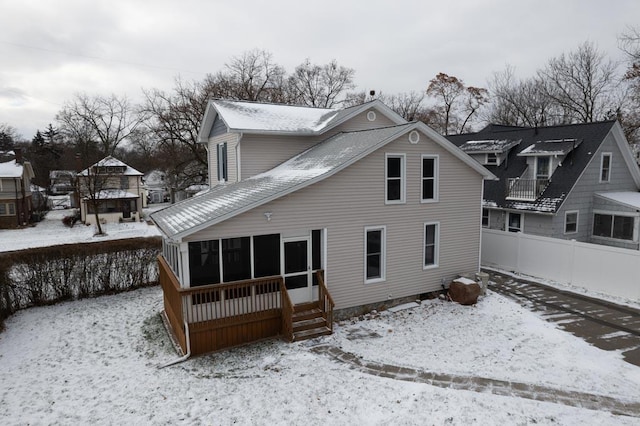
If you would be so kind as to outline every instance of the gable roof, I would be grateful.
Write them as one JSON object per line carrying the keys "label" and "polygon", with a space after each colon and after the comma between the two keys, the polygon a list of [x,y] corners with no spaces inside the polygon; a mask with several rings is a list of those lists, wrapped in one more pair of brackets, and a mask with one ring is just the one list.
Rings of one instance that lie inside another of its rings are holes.
{"label": "gable roof", "polygon": [[130,176],[143,176],[143,173],[142,173],[116,158],[111,156],[108,156],[78,173],[78,175],[87,176],[90,168],[95,167],[126,167],[123,175]]}
{"label": "gable roof", "polygon": [[216,100],[209,100],[198,134],[198,142],[206,143],[217,116],[219,116],[226,126],[229,132],[258,134],[299,135],[316,135],[321,134],[335,127],[362,112],[371,108],[375,109],[396,124],[402,124],[407,122],[402,117],[378,100],[351,107],[340,109],[263,103],[244,101]]}
{"label": "gable roof", "polygon": [[475,170],[485,178],[495,178],[491,173],[424,124],[414,122],[400,125],[366,130],[339,133],[276,167],[268,171],[238,182],[216,186],[200,195],[183,201],[151,214],[153,220],[166,236],[172,239],[178,239],[231,218],[242,213],[328,178],[388,143],[415,129],[420,130]]}
{"label": "gable roof", "polygon": [[[619,124],[615,121],[606,121],[602,122],[531,128],[491,125],[476,133],[447,136],[449,140],[458,146],[462,145],[471,140],[480,140],[487,139],[521,141],[508,155],[506,161],[499,166],[485,166],[501,180],[496,182],[485,182],[484,193],[485,205],[522,210],[554,213],[558,210],[609,133],[612,133],[621,150],[626,163],[636,183],[640,188],[640,169],[629,166],[632,161],[627,144]],[[538,148],[551,150],[554,146],[566,154],[561,166],[555,170],[551,181],[537,201],[517,201],[505,200],[507,179],[520,177],[527,167],[526,154],[535,154]]]}

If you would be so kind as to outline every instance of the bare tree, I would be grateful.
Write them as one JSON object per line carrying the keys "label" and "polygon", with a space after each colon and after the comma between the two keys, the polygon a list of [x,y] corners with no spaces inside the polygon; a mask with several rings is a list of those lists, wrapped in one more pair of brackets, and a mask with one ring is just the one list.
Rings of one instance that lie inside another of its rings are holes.
{"label": "bare tree", "polygon": [[605,59],[604,54],[599,51],[593,43],[586,42],[573,51],[550,60],[545,68],[538,72],[538,76],[544,83],[542,87],[546,96],[553,100],[572,121],[587,123],[604,118],[611,109],[615,110],[611,96],[616,84],[615,72],[616,68],[613,62]]}
{"label": "bare tree", "polygon": [[424,104],[425,94],[424,92],[417,92],[414,91],[410,92],[405,92],[388,96],[383,95],[379,98],[383,102],[407,121],[422,120],[426,112],[426,108]]}
{"label": "bare tree", "polygon": [[[461,133],[465,131],[471,120],[478,116],[478,111],[488,100],[488,90],[471,86],[467,87],[463,81],[454,76],[450,76],[444,73],[439,73],[430,82],[426,92],[428,96],[433,97],[436,101],[436,105],[429,113],[432,127],[446,135],[454,133]],[[432,120],[436,117],[440,117],[440,120]]]}
{"label": "bare tree", "polygon": [[289,78],[289,90],[292,103],[300,104],[314,107],[329,108],[339,103],[339,97],[343,95],[347,90],[354,88],[353,79],[355,72],[353,69],[338,65],[335,60],[325,65],[312,64],[308,58],[302,64],[297,67],[294,72]]}
{"label": "bare tree", "polygon": [[546,96],[543,86],[543,81],[535,77],[523,80],[516,80],[514,73],[514,67],[507,66],[504,71],[495,73],[489,85],[492,95],[490,107],[486,112],[485,119],[489,122],[506,125],[537,127],[562,123],[562,116],[553,100]]}
{"label": "bare tree", "polygon": [[97,143],[102,156],[112,155],[120,143],[129,137],[145,118],[137,113],[126,97],[120,98],[113,94],[109,97],[95,96],[89,96],[85,94],[77,94],[73,100],[65,104],[63,108],[56,117],[64,133],[84,142],[94,139]]}

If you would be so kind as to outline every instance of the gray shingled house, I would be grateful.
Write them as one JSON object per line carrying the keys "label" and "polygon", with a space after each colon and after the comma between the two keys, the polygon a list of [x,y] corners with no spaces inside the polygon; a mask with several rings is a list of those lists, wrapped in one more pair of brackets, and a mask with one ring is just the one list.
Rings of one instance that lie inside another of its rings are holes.
{"label": "gray shingled house", "polygon": [[481,197],[483,180],[495,178],[490,172],[423,123],[408,123],[378,100],[347,109],[325,109],[244,102],[210,101],[200,129],[198,140],[208,146],[211,190],[151,214],[164,237],[163,254],[159,259],[165,313],[184,352],[197,354],[279,334],[295,341],[331,331],[334,309],[344,316],[383,305],[390,306],[439,289],[461,273],[478,272],[481,226]]}
{"label": "gray shingled house", "polygon": [[490,125],[477,133],[449,136],[448,139],[495,174],[499,181],[485,181],[482,222],[484,227],[542,236],[580,241],[633,249],[639,249],[640,209],[640,171],[619,123],[614,120],[596,123],[565,125],[533,128]]}

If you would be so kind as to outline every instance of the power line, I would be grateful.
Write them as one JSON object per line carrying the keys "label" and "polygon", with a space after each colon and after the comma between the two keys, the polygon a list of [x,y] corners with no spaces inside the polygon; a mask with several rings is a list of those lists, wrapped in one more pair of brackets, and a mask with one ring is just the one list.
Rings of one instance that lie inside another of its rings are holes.
{"label": "power line", "polygon": [[55,54],[71,56],[100,61],[123,64],[131,66],[149,68],[170,71],[174,71],[179,73],[202,74],[206,74],[209,72],[201,71],[183,70],[175,68],[148,64],[128,61],[113,59],[109,59],[97,56],[93,56],[51,49],[19,43],[9,42],[0,40],[0,44],[23,48],[42,51]]}

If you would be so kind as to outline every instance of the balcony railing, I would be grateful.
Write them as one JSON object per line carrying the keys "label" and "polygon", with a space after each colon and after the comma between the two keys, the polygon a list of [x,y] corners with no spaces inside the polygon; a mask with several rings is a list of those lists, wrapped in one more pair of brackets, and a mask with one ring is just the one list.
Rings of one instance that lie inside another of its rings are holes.
{"label": "balcony railing", "polygon": [[509,178],[507,182],[506,194],[506,198],[510,200],[518,200],[533,201],[537,200],[544,191],[550,182],[549,179],[533,179]]}

